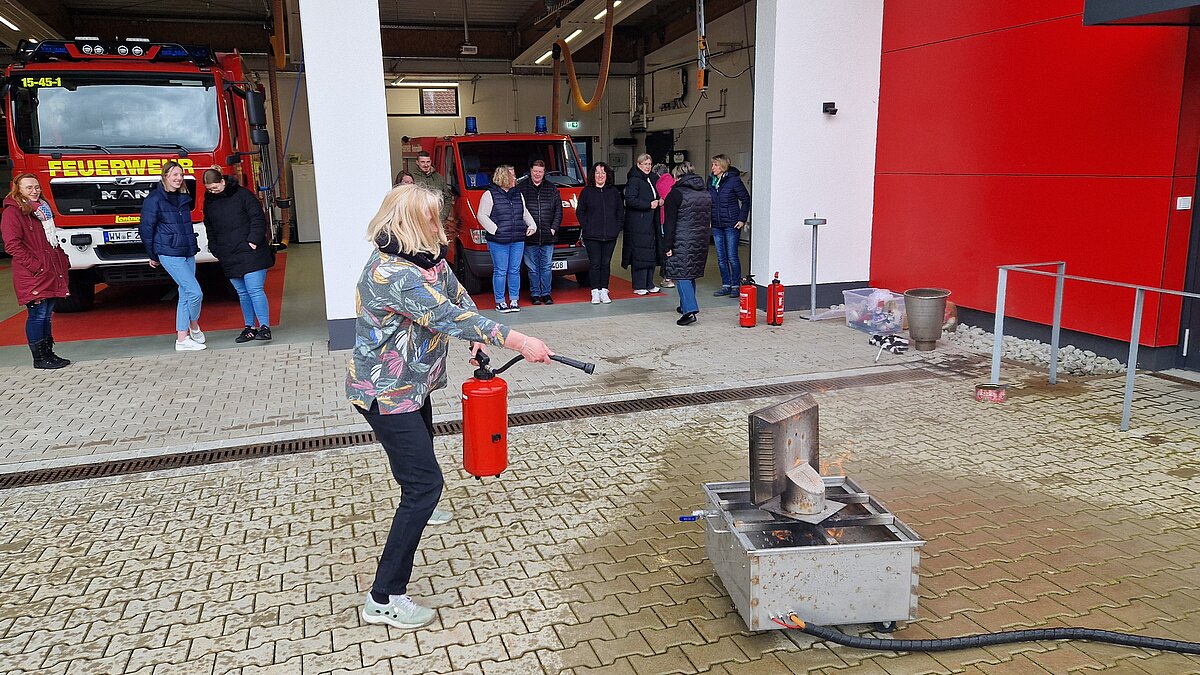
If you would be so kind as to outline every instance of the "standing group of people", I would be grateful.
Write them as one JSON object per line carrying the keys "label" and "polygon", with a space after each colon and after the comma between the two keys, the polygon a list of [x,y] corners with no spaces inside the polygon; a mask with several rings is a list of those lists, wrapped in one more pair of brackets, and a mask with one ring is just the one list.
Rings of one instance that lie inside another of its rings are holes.
{"label": "standing group of people", "polygon": [[[3,200],[0,229],[6,249],[13,259],[13,282],[18,302],[27,308],[26,335],[36,369],[58,369],[72,363],[53,352],[52,316],[57,300],[69,297],[69,261],[55,230],[54,215],[35,174],[27,173],[14,177],[9,194]],[[253,193],[215,167],[204,172],[203,181],[207,194],[203,207],[208,246],[238,294],[245,323],[243,331],[234,339],[236,343],[271,340],[270,313],[264,286],[267,273],[275,258],[263,210]],[[185,183],[184,170],[177,161],[165,162],[159,183],[142,204],[139,233],[151,267],[164,269],[178,287],[175,350],[194,351],[206,349],[206,338],[199,324],[203,294],[196,276],[196,254],[201,250],[191,216],[195,202]]]}
{"label": "standing group of people", "polygon": [[612,169],[603,162],[594,165],[591,184],[582,189],[576,211],[582,228],[582,237],[589,256],[593,304],[612,302],[608,290],[611,262],[619,235],[623,235],[621,266],[630,269],[634,294],[643,295],[662,292],[654,282],[656,268],[661,271],[664,287],[680,286],[679,325],[694,324],[699,308],[695,296],[695,280],[702,276],[707,262],[709,236],[715,241],[722,286],[713,296],[735,296],[741,275],[738,241],[749,214],[750,198],[738,171],[724,154],[713,157],[709,182],[697,175],[691,162],[682,162],[668,173],[664,165],[654,165],[650,154],[641,154],[629,172],[623,194],[612,183]]}

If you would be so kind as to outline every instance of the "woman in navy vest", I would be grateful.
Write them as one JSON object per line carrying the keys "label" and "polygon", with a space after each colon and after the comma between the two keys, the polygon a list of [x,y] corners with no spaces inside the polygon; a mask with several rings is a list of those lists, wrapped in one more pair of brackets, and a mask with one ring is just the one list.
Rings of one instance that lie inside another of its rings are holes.
{"label": "woman in navy vest", "polygon": [[[500,165],[494,171],[491,184],[482,196],[478,211],[478,218],[484,229],[493,264],[493,288],[497,311],[504,313],[519,311],[520,271],[526,237],[533,234],[537,228],[536,223],[527,209],[521,192],[515,188],[517,179],[512,165]],[[504,301],[506,288],[508,301]]]}

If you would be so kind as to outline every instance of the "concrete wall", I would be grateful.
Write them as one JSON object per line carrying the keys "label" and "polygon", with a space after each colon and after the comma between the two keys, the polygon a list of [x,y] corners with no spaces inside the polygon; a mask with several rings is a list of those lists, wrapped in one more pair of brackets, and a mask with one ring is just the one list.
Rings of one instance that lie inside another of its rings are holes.
{"label": "concrete wall", "polygon": [[[810,277],[811,228],[802,223],[815,212],[830,222],[819,233],[818,284],[867,280],[869,272],[883,0],[807,0],[760,0],[758,8],[757,89],[754,104],[754,152],[756,173],[751,258],[752,270],[762,284],[777,270],[786,285],[806,284]],[[837,116],[822,114],[822,102],[837,102]]]}

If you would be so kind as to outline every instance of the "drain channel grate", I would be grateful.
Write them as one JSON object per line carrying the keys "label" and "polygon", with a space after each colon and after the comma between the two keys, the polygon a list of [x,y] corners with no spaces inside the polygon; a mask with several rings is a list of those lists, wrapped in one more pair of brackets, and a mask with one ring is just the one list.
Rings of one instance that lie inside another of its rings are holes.
{"label": "drain channel grate", "polygon": [[[0,490],[14,488],[199,466],[219,463],[368,445],[377,442],[372,431],[338,434],[126,460],[119,460],[66,467],[42,469],[0,475]],[[888,385],[934,378],[937,374],[923,368],[887,372],[663,396],[509,414],[509,425],[514,427],[577,420],[595,417],[746,400],[872,386]],[[459,435],[462,430],[462,420],[434,423],[435,436]]]}

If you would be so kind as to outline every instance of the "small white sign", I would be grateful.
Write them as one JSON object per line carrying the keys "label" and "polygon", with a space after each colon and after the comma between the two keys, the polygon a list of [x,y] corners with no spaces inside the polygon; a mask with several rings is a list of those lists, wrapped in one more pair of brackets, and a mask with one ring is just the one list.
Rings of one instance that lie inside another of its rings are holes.
{"label": "small white sign", "polygon": [[1192,207],[1192,199],[1191,195],[1186,197],[1177,197],[1177,202],[1176,209],[1181,211],[1186,210],[1190,210]]}

